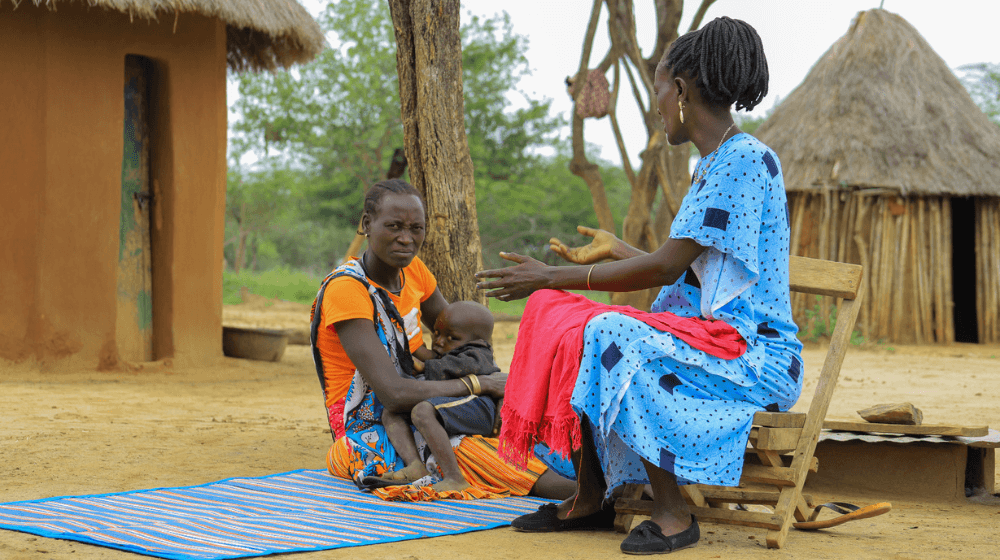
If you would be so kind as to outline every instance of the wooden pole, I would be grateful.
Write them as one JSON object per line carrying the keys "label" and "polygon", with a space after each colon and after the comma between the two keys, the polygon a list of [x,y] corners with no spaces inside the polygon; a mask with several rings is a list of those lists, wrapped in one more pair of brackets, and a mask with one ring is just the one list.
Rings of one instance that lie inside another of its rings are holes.
{"label": "wooden pole", "polygon": [[989,266],[991,274],[987,288],[993,296],[992,306],[983,310],[993,323],[993,327],[989,342],[994,343],[1000,342],[1000,292],[1000,255],[1000,199],[995,198],[990,202],[985,204],[990,210],[987,223],[993,232],[989,237],[991,242],[987,253],[993,261]]}
{"label": "wooden pole", "polygon": [[952,229],[952,217],[950,197],[946,195],[943,200],[942,207],[943,250],[944,268],[944,297],[945,311],[944,320],[945,338],[949,343],[955,340],[954,318],[953,277],[953,257],[954,253]]}
{"label": "wooden pole", "polygon": [[881,264],[880,299],[881,303],[880,314],[880,324],[885,339],[895,342],[891,329],[891,295],[894,260],[893,255],[896,244],[896,227],[888,206],[889,196],[882,196],[882,216],[883,228]]}
{"label": "wooden pole", "polygon": [[1000,251],[1000,199],[978,199],[977,204],[977,260],[982,263],[978,268],[983,272],[977,282],[977,314],[980,318],[983,326],[980,330],[980,343],[995,343],[1000,341],[1000,297],[997,293],[1000,288],[1000,255],[996,254]]}
{"label": "wooden pole", "polygon": [[[800,238],[802,225],[806,208],[806,202],[810,197],[808,193],[799,191],[793,194],[795,198],[793,208],[794,208],[792,216],[793,220],[790,242],[790,255],[802,256]],[[793,311],[793,319],[796,315],[795,310],[798,310],[798,319],[800,326],[804,311],[805,294],[793,292],[791,300]]]}
{"label": "wooden pole", "polygon": [[943,343],[952,342],[946,338],[944,324],[944,315],[945,311],[944,300],[944,291],[943,287],[945,260],[942,248],[941,207],[942,197],[936,197],[931,203],[931,240],[935,266],[933,270],[935,323],[935,336],[937,341]]}
{"label": "wooden pole", "polygon": [[909,337],[903,331],[905,311],[904,303],[905,287],[905,281],[907,274],[907,258],[909,242],[909,221],[906,212],[909,205],[909,199],[903,198],[904,213],[895,217],[898,242],[895,247],[893,307],[891,322],[893,339],[899,341],[909,341]]}
{"label": "wooden pole", "polygon": [[871,266],[870,285],[872,289],[871,294],[871,304],[869,320],[871,321],[872,335],[876,341],[881,336],[880,327],[878,323],[880,300],[879,282],[881,281],[880,269],[882,253],[881,249],[883,228],[882,226],[881,197],[877,197],[872,200],[871,217]]}
{"label": "wooden pole", "polygon": [[906,219],[911,231],[911,237],[909,245],[909,252],[911,264],[911,271],[909,275],[910,283],[910,303],[911,318],[915,340],[917,344],[923,344],[924,342],[920,303],[920,277],[922,273],[919,257],[919,247],[921,239],[920,233],[917,227],[917,218],[918,204],[917,199],[913,199],[908,202]]}
{"label": "wooden pole", "polygon": [[[829,260],[829,246],[831,235],[831,229],[836,222],[833,218],[833,204],[830,187],[824,184],[821,191],[822,195],[822,215],[819,232],[819,247],[818,258],[822,259]],[[830,332],[829,324],[830,306],[830,298],[825,296],[820,299],[820,311],[818,319],[823,328],[824,333]]]}
{"label": "wooden pole", "polygon": [[[859,261],[865,270],[861,280],[862,285],[858,288],[868,293],[870,282],[871,273],[869,249],[864,239],[865,231],[863,226],[870,204],[870,198],[863,196],[859,190],[855,196],[857,200],[858,209],[854,224],[854,241],[858,249]],[[861,303],[860,313],[862,317],[861,322],[861,329],[864,337],[871,338],[872,334],[870,319],[870,302],[872,298],[865,298]]]}
{"label": "wooden pole", "polygon": [[995,198],[991,201],[982,203],[989,209],[986,222],[993,234],[988,236],[990,244],[987,248],[987,253],[990,257],[991,262],[987,265],[991,273],[986,289],[993,295],[992,306],[983,309],[983,313],[989,318],[993,326],[990,332],[990,343],[1000,342],[1000,292],[1000,254],[1000,199]]}
{"label": "wooden pole", "polygon": [[919,197],[916,218],[916,229],[919,241],[917,247],[919,267],[918,284],[918,299],[922,334],[922,338],[928,343],[934,342],[932,324],[930,288],[931,282],[928,276],[930,270],[930,257],[928,251],[927,229],[925,216],[927,211],[925,197]]}

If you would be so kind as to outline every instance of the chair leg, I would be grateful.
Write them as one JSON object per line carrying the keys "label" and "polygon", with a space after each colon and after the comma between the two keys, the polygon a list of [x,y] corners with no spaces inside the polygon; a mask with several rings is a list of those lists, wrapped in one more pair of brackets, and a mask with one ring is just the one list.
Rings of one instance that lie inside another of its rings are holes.
{"label": "chair leg", "polygon": [[[616,532],[623,533],[628,533],[631,529],[634,514],[628,513],[617,513],[615,517],[614,526]],[[619,499],[636,500],[641,499],[644,485],[638,484],[624,484],[623,491]]]}
{"label": "chair leg", "polygon": [[783,547],[786,540],[792,523],[792,519],[798,511],[804,501],[798,487],[786,487],[781,490],[774,512],[775,516],[781,517],[782,521],[781,529],[768,531],[766,539],[767,548],[779,548]]}
{"label": "chair leg", "polygon": [[685,495],[691,504],[697,507],[708,507],[709,505],[706,500],[698,485],[694,484],[685,485],[680,488],[683,495]]}

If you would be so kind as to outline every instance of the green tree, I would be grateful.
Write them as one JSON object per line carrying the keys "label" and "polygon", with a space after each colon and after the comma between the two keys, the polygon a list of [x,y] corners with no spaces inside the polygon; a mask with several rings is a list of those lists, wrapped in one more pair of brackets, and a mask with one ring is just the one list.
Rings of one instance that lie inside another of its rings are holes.
{"label": "green tree", "polygon": [[251,170],[233,165],[228,174],[226,210],[226,240],[224,251],[227,261],[237,273],[242,269],[265,270],[277,266],[283,266],[322,275],[343,256],[343,251],[354,234],[355,228],[303,218],[310,214],[323,186],[312,171],[290,166],[284,158],[273,157],[257,162]]}
{"label": "green tree", "polygon": [[228,171],[226,208],[227,236],[226,247],[233,246],[227,257],[232,267],[237,273],[246,266],[247,250],[273,227],[273,221],[286,205],[292,190],[289,184],[288,171],[266,168],[249,174],[236,166]]}
{"label": "green tree", "polygon": [[[477,179],[477,202],[485,266],[489,268],[503,267],[507,263],[498,257],[499,251],[509,251],[527,255],[555,264],[561,261],[548,251],[550,237],[556,237],[572,245],[586,244],[591,240],[576,233],[576,225],[597,226],[597,218],[591,199],[577,187],[578,180],[569,169],[571,155],[568,144],[564,142],[555,155],[543,157],[520,173],[514,180],[485,177]],[[610,206],[616,220],[622,218],[630,194],[630,184],[622,169],[598,160],[599,171],[606,187]]]}
{"label": "green tree", "polygon": [[[303,219],[320,221],[324,226],[356,224],[360,216],[363,189],[384,176],[394,149],[403,145],[397,79],[394,34],[386,3],[367,0],[342,0],[329,4],[318,19],[332,45],[312,62],[289,72],[238,75],[240,97],[232,106],[238,117],[233,124],[232,157],[238,161],[247,153],[260,157],[280,154],[288,164],[314,172],[313,201],[304,211]],[[526,39],[514,33],[509,18],[505,14],[486,18],[472,17],[462,29],[464,90],[468,138],[477,184],[481,176],[515,180],[538,160],[537,149],[547,145],[564,122],[549,114],[550,101],[535,99],[515,89],[519,79],[528,72]],[[513,109],[510,95],[519,94],[524,106]]]}
{"label": "green tree", "polygon": [[993,122],[1000,125],[1000,63],[983,63],[964,65],[958,69],[962,71],[961,80],[976,103]]}

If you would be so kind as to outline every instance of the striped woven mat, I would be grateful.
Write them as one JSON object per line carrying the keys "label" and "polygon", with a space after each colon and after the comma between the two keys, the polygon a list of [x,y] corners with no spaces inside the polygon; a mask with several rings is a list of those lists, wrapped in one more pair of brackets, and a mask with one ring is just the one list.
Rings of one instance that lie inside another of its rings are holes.
{"label": "striped woven mat", "polygon": [[338,479],[321,470],[301,470],[264,477],[233,478],[199,486],[145,490],[88,496],[73,496],[0,504],[0,527],[48,537],[72,540],[169,559],[215,559],[247,557],[294,551],[314,551],[476,531],[508,525],[513,517],[535,510],[544,500],[529,498],[425,502],[387,502],[359,490],[349,481]]}

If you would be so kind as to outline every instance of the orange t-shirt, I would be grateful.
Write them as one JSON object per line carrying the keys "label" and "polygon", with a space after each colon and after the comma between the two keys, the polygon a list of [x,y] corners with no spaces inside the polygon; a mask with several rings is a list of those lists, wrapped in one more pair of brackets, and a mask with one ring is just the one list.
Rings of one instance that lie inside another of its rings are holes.
{"label": "orange t-shirt", "polygon": [[[316,311],[322,313],[317,336],[317,345],[322,359],[326,389],[326,405],[328,409],[335,403],[345,397],[356,369],[344,349],[333,325],[341,321],[359,318],[373,320],[374,306],[366,288],[358,281],[346,275],[329,281],[325,292],[322,309]],[[399,297],[387,291],[391,300],[403,318],[410,351],[414,351],[423,344],[420,304],[427,300],[437,288],[436,279],[419,257],[414,259],[403,271],[405,280]]]}

